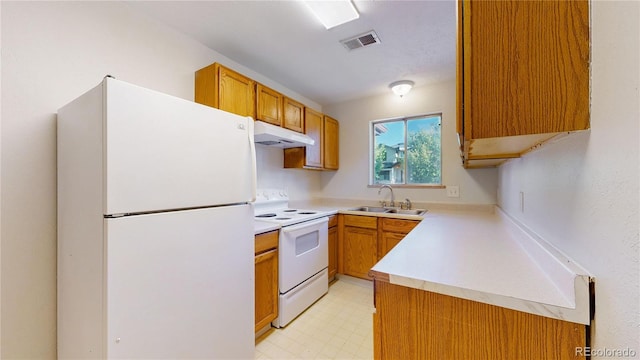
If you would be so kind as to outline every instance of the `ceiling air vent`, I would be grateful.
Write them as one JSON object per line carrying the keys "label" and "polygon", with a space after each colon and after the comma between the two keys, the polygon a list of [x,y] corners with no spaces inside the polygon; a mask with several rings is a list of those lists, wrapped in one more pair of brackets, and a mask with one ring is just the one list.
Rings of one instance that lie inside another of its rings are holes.
{"label": "ceiling air vent", "polygon": [[348,50],[352,50],[363,47],[371,45],[380,43],[380,40],[374,30],[372,30],[366,33],[361,34],[351,38],[340,41]]}

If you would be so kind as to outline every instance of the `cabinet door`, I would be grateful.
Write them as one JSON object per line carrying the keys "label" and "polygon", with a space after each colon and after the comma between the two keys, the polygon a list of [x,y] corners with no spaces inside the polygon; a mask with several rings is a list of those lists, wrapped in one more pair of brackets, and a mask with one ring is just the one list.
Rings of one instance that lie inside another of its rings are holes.
{"label": "cabinet door", "polygon": [[305,107],[305,133],[315,141],[314,145],[310,146],[306,146],[305,160],[306,166],[321,168],[323,167],[323,151],[324,145],[322,140],[324,123],[322,114],[311,109]]}
{"label": "cabinet door", "polygon": [[255,332],[266,326],[278,316],[278,252],[276,248],[255,257]]}
{"label": "cabinet door", "polygon": [[255,118],[255,82],[249,78],[220,65],[219,70],[219,83],[218,108],[227,111],[243,116],[250,116]]}
{"label": "cabinet door", "polygon": [[255,118],[255,82],[249,78],[242,75],[217,63],[212,64],[195,72],[195,102],[223,110],[243,116],[250,116]]}
{"label": "cabinet door", "polygon": [[540,1],[482,1],[458,0],[458,67],[457,71],[458,83],[457,95],[458,117],[457,128],[465,167],[479,167],[498,166],[507,159],[517,157],[560,133],[588,129],[590,116],[590,71],[589,4],[587,0],[568,1],[562,0]]}
{"label": "cabinet door", "polygon": [[345,226],[344,231],[343,256],[344,256],[344,273],[348,275],[365,279],[371,279],[368,275],[369,270],[374,266],[377,261],[377,230]]}
{"label": "cabinet door", "polygon": [[339,166],[339,125],[338,121],[328,116],[324,116],[324,169],[337,170]]}
{"label": "cabinet door", "polygon": [[333,226],[328,229],[328,247],[329,251],[328,262],[328,274],[329,280],[333,279],[337,273],[337,267],[338,269],[337,260],[338,255],[337,250],[338,234],[338,230],[337,226]]}
{"label": "cabinet door", "polygon": [[256,119],[278,126],[282,126],[282,112],[283,96],[279,93],[261,84],[256,84]]}
{"label": "cabinet door", "polygon": [[291,99],[284,97],[283,104],[283,127],[297,132],[304,133],[304,105]]}
{"label": "cabinet door", "polygon": [[465,110],[469,109],[472,122],[471,138],[485,138],[568,131],[589,128],[589,14],[588,1],[464,1],[463,5],[463,17],[469,17],[468,26],[469,39],[465,39],[465,62],[469,60],[470,82],[470,99],[465,98]]}
{"label": "cabinet door", "polygon": [[380,218],[380,228],[384,231],[401,233],[406,234],[410,232],[414,227],[418,225],[420,221],[400,219],[390,218]]}
{"label": "cabinet door", "polygon": [[400,242],[406,235],[405,233],[382,232],[379,239],[378,256],[378,260],[385,256],[388,252]]}

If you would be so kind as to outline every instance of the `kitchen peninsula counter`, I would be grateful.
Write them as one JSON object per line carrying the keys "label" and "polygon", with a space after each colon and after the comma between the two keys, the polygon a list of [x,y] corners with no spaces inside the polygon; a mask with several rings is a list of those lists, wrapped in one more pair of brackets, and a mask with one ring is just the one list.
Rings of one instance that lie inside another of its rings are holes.
{"label": "kitchen peninsula counter", "polygon": [[496,213],[470,212],[428,212],[418,226],[412,231],[388,254],[375,265],[371,271],[375,278],[389,283],[488,304],[528,313],[586,325],[590,324],[589,291],[590,277],[574,263],[526,232],[497,208]]}

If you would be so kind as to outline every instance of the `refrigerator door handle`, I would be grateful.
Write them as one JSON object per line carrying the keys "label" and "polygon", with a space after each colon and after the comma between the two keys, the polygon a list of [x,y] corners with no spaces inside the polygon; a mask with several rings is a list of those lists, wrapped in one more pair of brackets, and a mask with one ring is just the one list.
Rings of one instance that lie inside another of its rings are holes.
{"label": "refrigerator door handle", "polygon": [[250,151],[251,155],[252,189],[252,197],[250,202],[255,202],[256,198],[257,186],[257,162],[255,145],[254,134],[254,121],[252,117],[247,117],[248,121],[248,125],[249,131],[247,131],[249,139]]}

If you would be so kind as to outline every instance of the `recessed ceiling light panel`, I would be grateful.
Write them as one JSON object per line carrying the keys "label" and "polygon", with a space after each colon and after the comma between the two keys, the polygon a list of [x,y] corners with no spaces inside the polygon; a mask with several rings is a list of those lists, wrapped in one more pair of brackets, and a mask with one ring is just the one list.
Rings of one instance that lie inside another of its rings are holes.
{"label": "recessed ceiling light panel", "polygon": [[359,18],[359,14],[353,4],[350,0],[334,0],[328,1],[304,1],[305,5],[310,9],[327,30],[337,26]]}

